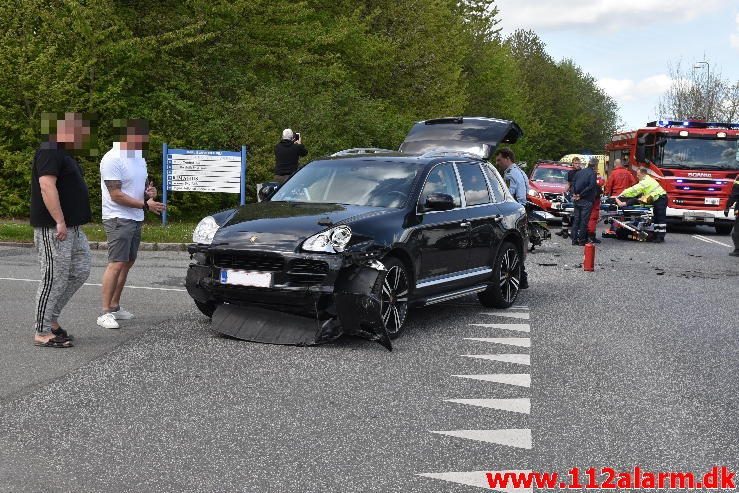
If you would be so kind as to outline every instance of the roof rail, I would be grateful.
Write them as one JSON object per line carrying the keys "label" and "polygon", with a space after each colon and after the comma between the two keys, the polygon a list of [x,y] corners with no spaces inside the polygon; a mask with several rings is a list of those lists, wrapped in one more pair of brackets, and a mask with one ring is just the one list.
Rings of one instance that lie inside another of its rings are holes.
{"label": "roof rail", "polygon": [[422,158],[439,157],[454,156],[471,158],[478,159],[478,160],[483,158],[480,155],[472,152],[461,151],[447,150],[429,150],[421,155]]}
{"label": "roof rail", "polygon": [[351,148],[332,153],[331,157],[351,156],[356,155],[373,154],[377,154],[396,153],[397,151],[392,150],[388,149],[378,148]]}

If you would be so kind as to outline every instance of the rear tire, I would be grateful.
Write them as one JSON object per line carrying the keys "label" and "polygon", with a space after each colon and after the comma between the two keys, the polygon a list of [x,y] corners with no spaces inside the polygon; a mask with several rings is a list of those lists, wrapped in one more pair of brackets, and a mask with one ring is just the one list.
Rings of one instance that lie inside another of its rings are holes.
{"label": "rear tire", "polygon": [[492,278],[490,286],[484,291],[478,294],[478,299],[483,306],[493,308],[508,308],[514,304],[519,294],[522,271],[522,256],[519,248],[512,243],[508,242],[504,242],[501,247],[496,258],[493,268]]}
{"label": "rear tire", "polygon": [[714,225],[717,234],[720,235],[730,235],[734,226],[731,224],[725,225],[721,224],[723,225]]}
{"label": "rear tire", "polygon": [[209,318],[212,318],[213,314],[218,306],[218,304],[214,302],[203,302],[195,301],[196,306],[203,314]]}
{"label": "rear tire", "polygon": [[387,271],[386,275],[381,287],[380,297],[381,303],[380,307],[382,320],[389,337],[394,340],[401,335],[407,315],[410,284],[406,268],[402,261],[394,257],[386,257],[382,261]]}

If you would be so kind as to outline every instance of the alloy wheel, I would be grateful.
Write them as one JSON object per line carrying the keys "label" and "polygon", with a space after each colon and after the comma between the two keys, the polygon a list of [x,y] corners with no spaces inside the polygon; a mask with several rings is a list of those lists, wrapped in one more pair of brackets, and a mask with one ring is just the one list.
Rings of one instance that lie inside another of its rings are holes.
{"label": "alloy wheel", "polygon": [[504,298],[507,303],[511,303],[516,297],[519,289],[521,272],[519,255],[514,248],[508,248],[501,258],[500,271],[500,287]]}
{"label": "alloy wheel", "polygon": [[407,276],[403,268],[397,265],[392,265],[388,270],[382,285],[381,300],[381,312],[383,323],[388,334],[392,336],[399,333],[406,318],[408,307],[408,300],[409,288]]}

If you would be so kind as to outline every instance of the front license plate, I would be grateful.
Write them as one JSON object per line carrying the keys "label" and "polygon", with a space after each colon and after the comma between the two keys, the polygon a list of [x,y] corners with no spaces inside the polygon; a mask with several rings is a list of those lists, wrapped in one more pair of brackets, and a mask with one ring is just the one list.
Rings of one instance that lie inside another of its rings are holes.
{"label": "front license plate", "polygon": [[255,287],[268,288],[272,287],[272,273],[255,272],[226,269],[221,269],[221,284],[236,285],[240,286]]}
{"label": "front license plate", "polygon": [[720,201],[720,199],[718,198],[705,198],[704,203],[705,201],[705,205],[719,205]]}

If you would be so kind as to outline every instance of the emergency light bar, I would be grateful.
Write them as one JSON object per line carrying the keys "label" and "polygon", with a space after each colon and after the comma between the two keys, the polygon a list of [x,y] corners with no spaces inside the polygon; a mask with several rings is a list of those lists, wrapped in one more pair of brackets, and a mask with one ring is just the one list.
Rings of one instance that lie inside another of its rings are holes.
{"label": "emergency light bar", "polygon": [[671,121],[673,120],[664,121],[660,120],[647,123],[646,127],[676,128],[700,128],[698,129],[714,128],[739,129],[739,123],[723,123],[713,122],[691,121]]}

